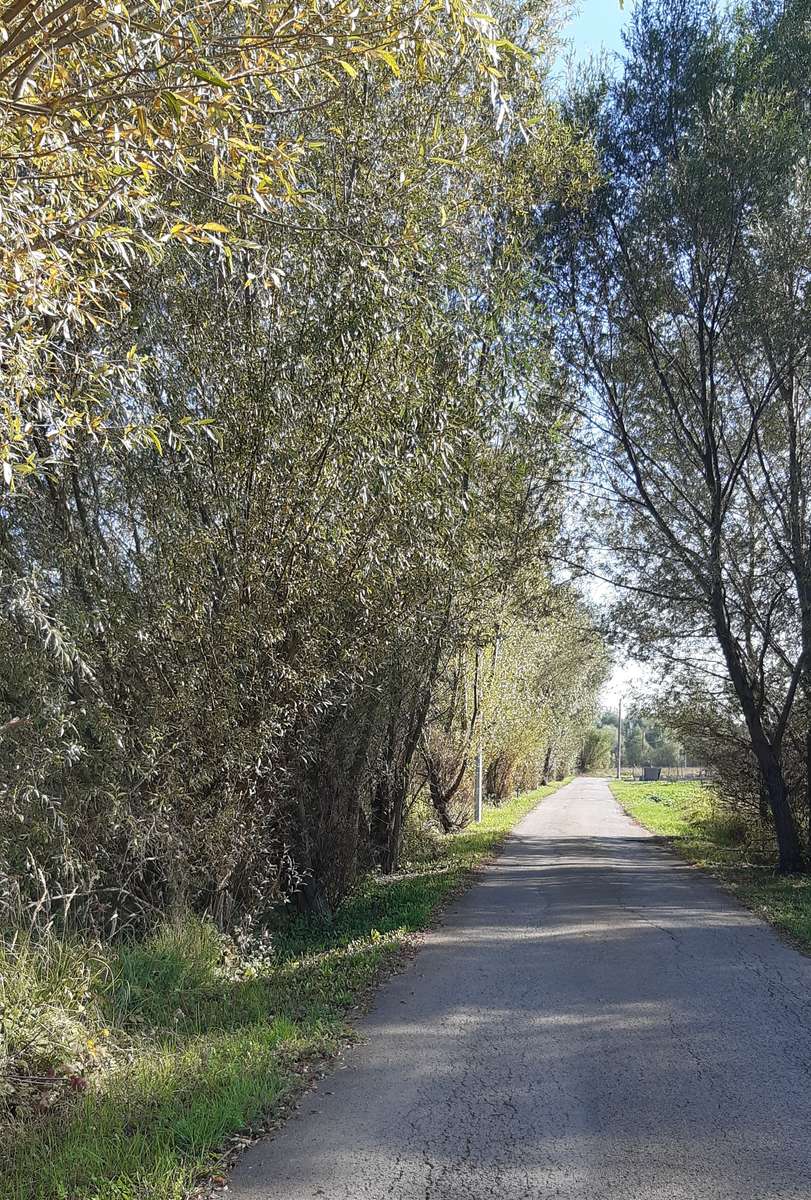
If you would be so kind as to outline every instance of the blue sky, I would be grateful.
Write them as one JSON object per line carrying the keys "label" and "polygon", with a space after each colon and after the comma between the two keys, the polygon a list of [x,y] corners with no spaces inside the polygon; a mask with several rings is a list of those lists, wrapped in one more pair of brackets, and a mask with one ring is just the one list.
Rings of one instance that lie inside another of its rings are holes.
{"label": "blue sky", "polygon": [[[573,6],[568,23],[560,29],[560,37],[571,44],[563,49],[561,58],[565,61],[570,50],[576,60],[583,60],[603,49],[609,52],[617,52],[622,50],[621,31],[631,12],[633,0],[625,0],[623,8],[617,0],[581,0]],[[618,659],[601,693],[601,702],[607,707],[615,708],[619,697],[624,696],[627,701],[635,691],[646,691],[650,682],[650,668],[633,660]],[[605,601],[611,590],[596,584],[592,588],[592,600]]]}
{"label": "blue sky", "polygon": [[624,7],[620,7],[619,0],[581,0],[573,6],[572,14],[565,28],[561,30],[561,36],[570,41],[576,58],[587,58],[591,52],[597,52],[603,47],[610,51],[617,51],[622,48],[620,35],[623,24],[627,21],[633,0],[625,0]]}

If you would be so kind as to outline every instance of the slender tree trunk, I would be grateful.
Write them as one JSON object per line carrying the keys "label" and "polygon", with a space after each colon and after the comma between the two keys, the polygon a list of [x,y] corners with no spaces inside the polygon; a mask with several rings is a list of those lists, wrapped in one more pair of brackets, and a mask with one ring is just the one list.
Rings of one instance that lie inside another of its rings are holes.
{"label": "slender tree trunk", "polygon": [[550,742],[545,755],[541,781],[541,786],[546,786],[549,782],[549,778],[552,762],[552,746]]}
{"label": "slender tree trunk", "polygon": [[713,599],[713,615],[717,637],[725,658],[730,678],[741,706],[755,757],[757,761],[772,813],[778,846],[779,870],[783,873],[796,873],[803,868],[803,850],[798,828],[791,808],[779,751],[768,736],[743,664],[738,646],[730,630],[722,594],[716,593]]}
{"label": "slender tree trunk", "polygon": [[398,781],[392,808],[392,817],[389,841],[384,869],[385,873],[390,874],[397,871],[399,864],[399,857],[406,797],[408,786],[408,774],[404,771]]}
{"label": "slender tree trunk", "polygon": [[447,834],[453,831],[453,822],[450,816],[448,806],[450,798],[443,787],[439,771],[432,759],[426,755],[426,766],[429,790],[432,806],[442,829],[443,833]]}
{"label": "slender tree trunk", "polygon": [[801,619],[803,658],[803,667],[802,684],[805,707],[804,717],[806,725],[805,746],[805,826],[807,860],[811,866],[811,599],[809,595],[810,589],[806,586],[809,574],[809,565],[804,559],[801,582],[798,578],[798,589],[801,607]]}
{"label": "slender tree trunk", "polygon": [[762,828],[765,829],[769,826],[770,814],[769,796],[765,784],[761,778],[759,786],[759,820]]}
{"label": "slender tree trunk", "polygon": [[394,774],[395,736],[394,719],[390,718],[386,732],[384,765],[377,778],[372,795],[372,816],[371,825],[375,859],[382,870],[386,872],[390,854],[390,842],[392,823],[392,807]]}
{"label": "slender tree trunk", "polygon": [[805,766],[806,778],[806,801],[807,841],[808,861],[811,862],[811,725],[806,732]]}
{"label": "slender tree trunk", "polygon": [[296,906],[300,912],[312,914],[323,920],[331,920],[332,913],[323,885],[323,881],[319,879],[312,840],[308,813],[305,802],[305,787],[299,786],[297,803],[299,819],[299,830],[301,838],[300,860],[303,876],[302,885],[297,888],[294,898]]}

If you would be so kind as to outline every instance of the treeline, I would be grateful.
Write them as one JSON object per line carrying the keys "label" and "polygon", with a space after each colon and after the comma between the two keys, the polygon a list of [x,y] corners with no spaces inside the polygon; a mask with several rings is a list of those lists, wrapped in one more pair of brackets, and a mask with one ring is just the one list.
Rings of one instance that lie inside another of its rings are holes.
{"label": "treeline", "polygon": [[601,158],[602,181],[583,210],[547,208],[539,235],[542,263],[553,254],[557,267],[541,290],[557,310],[560,353],[581,384],[576,406],[590,415],[597,452],[591,477],[590,569],[617,582],[626,597],[617,616],[638,650],[668,662],[666,723],[694,747],[760,809],[776,835],[783,870],[799,869],[809,854],[811,731],[811,220],[810,134],[811,27],[807,3],[764,0],[728,7],[701,0],[644,0],[634,9],[621,73],[615,78],[598,66],[586,72],[570,94],[567,113],[593,136]]}
{"label": "treeline", "polygon": [[395,870],[410,806],[428,802],[446,831],[469,819],[473,754],[484,745],[487,792],[496,800],[572,766],[605,669],[602,643],[581,600],[544,565],[560,528],[572,422],[563,373],[549,351],[548,315],[534,297],[531,206],[539,199],[580,204],[594,182],[592,152],[548,102],[539,48],[547,27],[522,7],[484,18],[455,5],[445,12],[311,6],[283,19],[273,6],[207,8],[147,31],[120,8],[100,6],[88,32],[56,14],[15,30],[18,65],[3,76],[3,150],[15,165],[2,196],[21,218],[3,253],[4,399],[0,522],[0,888],[11,919],[70,922],[110,933],[143,928],[187,905],[227,926],[284,901],[326,915],[366,869]]}
{"label": "treeline", "polygon": [[[621,760],[623,768],[650,766],[655,768],[678,767],[685,753],[684,748],[659,722],[633,710],[622,717]],[[604,711],[585,735],[578,765],[585,771],[603,770],[612,765],[615,769],[618,734],[618,717],[616,712]]]}

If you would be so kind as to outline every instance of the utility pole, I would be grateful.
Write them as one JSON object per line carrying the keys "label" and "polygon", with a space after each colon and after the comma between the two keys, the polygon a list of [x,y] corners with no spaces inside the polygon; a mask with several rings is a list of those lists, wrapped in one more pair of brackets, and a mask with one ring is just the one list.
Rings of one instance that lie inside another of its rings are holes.
{"label": "utility pole", "polygon": [[616,770],[616,776],[619,781],[621,779],[622,759],[622,697],[620,697],[618,704],[618,725],[617,740],[616,759],[617,763]]}
{"label": "utility pole", "polygon": [[476,659],[476,671],[475,684],[478,700],[477,706],[478,710],[476,720],[478,727],[478,746],[475,760],[474,779],[474,823],[480,823],[482,818],[483,792],[483,750],[482,727],[482,714],[480,709],[481,663],[482,653],[481,648],[477,648]]}
{"label": "utility pole", "polygon": [[474,802],[474,823],[480,823],[482,818],[483,767],[483,752],[480,738],[475,761]]}

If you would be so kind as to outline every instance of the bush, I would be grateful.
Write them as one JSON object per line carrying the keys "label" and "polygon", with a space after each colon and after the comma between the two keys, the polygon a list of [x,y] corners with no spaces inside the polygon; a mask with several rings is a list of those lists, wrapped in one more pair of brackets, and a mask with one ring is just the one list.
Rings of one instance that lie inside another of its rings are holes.
{"label": "bush", "polygon": [[711,841],[723,846],[743,846],[751,839],[753,832],[752,824],[741,813],[719,807],[713,811],[711,815],[700,820],[700,827],[703,834]]}
{"label": "bush", "polygon": [[51,931],[41,934],[18,932],[0,945],[0,1114],[33,1107],[42,1110],[62,1100],[69,1090],[83,1090],[87,1074],[104,1055],[107,1030],[105,1003],[111,992],[112,974],[108,960],[96,946],[59,937]]}
{"label": "bush", "polygon": [[[771,814],[763,789],[759,770],[745,731],[729,712],[712,700],[692,699],[690,703],[670,701],[662,711],[669,725],[676,730],[695,761],[705,764],[716,791],[715,817],[728,832],[732,845],[755,839],[773,841],[774,833]],[[796,702],[795,709],[787,728],[782,747],[782,765],[790,800],[799,829],[805,826],[806,786],[805,732],[809,721],[801,699]]]}

